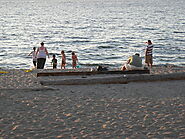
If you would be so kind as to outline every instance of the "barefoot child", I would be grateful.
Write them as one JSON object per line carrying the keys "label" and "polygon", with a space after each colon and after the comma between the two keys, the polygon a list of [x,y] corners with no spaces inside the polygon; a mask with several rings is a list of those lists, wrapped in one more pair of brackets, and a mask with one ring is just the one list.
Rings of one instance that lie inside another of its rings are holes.
{"label": "barefoot child", "polygon": [[56,69],[57,67],[57,60],[55,54],[53,54],[52,65],[53,65],[53,69]]}
{"label": "barefoot child", "polygon": [[72,52],[72,68],[75,69],[76,69],[77,64],[78,60],[77,55],[75,55],[75,52]]}
{"label": "barefoot child", "polygon": [[64,51],[62,49],[61,53],[62,57],[61,69],[65,69],[66,61],[66,57]]}
{"label": "barefoot child", "polygon": [[36,47],[33,47],[33,50],[28,56],[32,55],[33,63],[35,69],[36,67],[37,60],[36,51]]}

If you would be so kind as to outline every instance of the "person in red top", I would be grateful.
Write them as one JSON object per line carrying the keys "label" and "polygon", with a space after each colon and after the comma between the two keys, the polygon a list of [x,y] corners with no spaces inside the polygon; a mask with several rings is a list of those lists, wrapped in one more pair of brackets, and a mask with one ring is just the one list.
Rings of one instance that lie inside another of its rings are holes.
{"label": "person in red top", "polygon": [[77,56],[74,51],[73,53],[72,51],[72,68],[75,69],[76,69],[77,64],[78,60]]}

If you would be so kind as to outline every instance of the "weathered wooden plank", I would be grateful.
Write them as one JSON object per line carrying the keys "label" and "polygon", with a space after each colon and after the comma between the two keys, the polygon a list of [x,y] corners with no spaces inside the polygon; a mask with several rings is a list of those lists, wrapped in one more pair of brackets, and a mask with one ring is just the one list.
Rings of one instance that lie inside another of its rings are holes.
{"label": "weathered wooden plank", "polygon": [[79,85],[96,84],[125,84],[131,82],[148,82],[161,81],[178,80],[185,80],[185,74],[184,72],[182,73],[174,73],[170,74],[156,75],[149,75],[144,74],[140,75],[124,76],[121,75],[116,77],[109,77],[93,78],[89,78],[67,79],[51,81],[41,81],[39,82],[43,85]]}
{"label": "weathered wooden plank", "polygon": [[91,71],[83,72],[85,71],[81,72],[76,71],[68,72],[43,72],[37,73],[37,77],[42,76],[64,76],[79,75],[89,75],[104,74],[148,74],[151,72],[148,70],[133,70],[129,71]]}

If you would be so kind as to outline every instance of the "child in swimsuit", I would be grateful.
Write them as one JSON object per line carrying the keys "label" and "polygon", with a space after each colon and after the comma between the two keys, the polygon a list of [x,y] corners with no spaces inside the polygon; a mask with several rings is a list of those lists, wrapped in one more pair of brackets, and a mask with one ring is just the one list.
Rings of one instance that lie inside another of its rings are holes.
{"label": "child in swimsuit", "polygon": [[75,69],[76,69],[77,64],[78,60],[77,55],[75,55],[75,52],[72,52],[72,68]]}
{"label": "child in swimsuit", "polygon": [[62,57],[61,69],[65,69],[66,61],[66,57],[64,51],[62,49],[61,53]]}

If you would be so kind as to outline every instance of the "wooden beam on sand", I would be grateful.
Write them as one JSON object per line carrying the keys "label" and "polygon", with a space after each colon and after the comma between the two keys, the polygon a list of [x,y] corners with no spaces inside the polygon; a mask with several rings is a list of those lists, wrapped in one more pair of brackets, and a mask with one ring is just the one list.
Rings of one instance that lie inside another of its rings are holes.
{"label": "wooden beam on sand", "polygon": [[101,77],[91,78],[93,77],[88,78],[84,78],[68,79],[59,80],[49,81],[41,81],[39,82],[43,85],[80,85],[97,84],[125,84],[131,82],[147,82],[162,81],[179,80],[185,80],[185,72],[181,73],[173,73],[169,74],[151,75],[144,74],[140,75],[122,75],[114,77]]}
{"label": "wooden beam on sand", "polygon": [[63,71],[59,72],[43,72],[37,73],[37,77],[42,76],[65,76],[80,75],[89,75],[104,74],[148,74],[151,72],[148,70],[132,70],[128,71],[86,71],[80,72],[76,71],[62,72]]}

